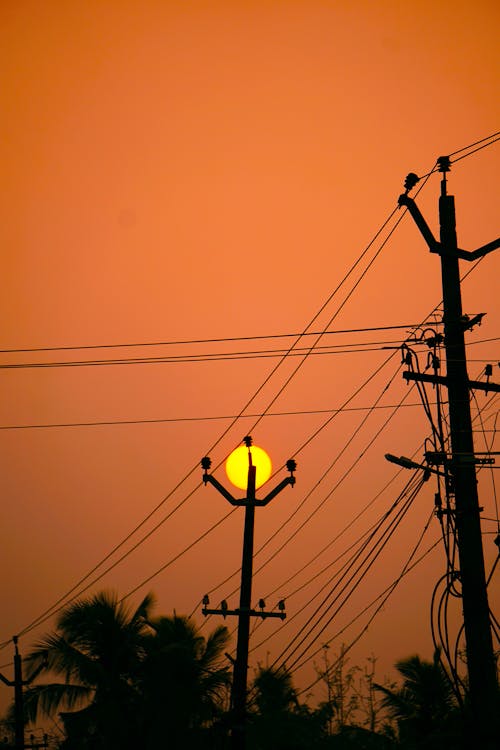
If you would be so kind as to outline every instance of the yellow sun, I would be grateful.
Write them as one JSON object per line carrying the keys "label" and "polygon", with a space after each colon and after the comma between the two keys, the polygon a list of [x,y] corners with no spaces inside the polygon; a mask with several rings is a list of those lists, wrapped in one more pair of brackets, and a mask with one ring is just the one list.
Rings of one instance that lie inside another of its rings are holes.
{"label": "yellow sun", "polygon": [[253,445],[249,449],[245,446],[241,446],[235,449],[229,456],[226,462],[226,473],[231,483],[240,489],[247,489],[248,473],[249,462],[248,451],[250,450],[253,464],[256,468],[256,488],[261,486],[271,477],[272,467],[271,460],[267,453],[260,447]]}

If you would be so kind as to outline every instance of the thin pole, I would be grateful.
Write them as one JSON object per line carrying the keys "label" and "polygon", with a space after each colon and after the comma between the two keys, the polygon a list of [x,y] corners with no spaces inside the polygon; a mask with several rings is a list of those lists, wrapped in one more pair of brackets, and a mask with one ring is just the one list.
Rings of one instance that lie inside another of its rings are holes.
{"label": "thin pole", "polygon": [[24,712],[23,691],[22,658],[18,650],[18,639],[15,635],[13,639],[15,645],[14,664],[14,691],[15,739],[15,746],[16,750],[24,750]]}
{"label": "thin pole", "polygon": [[497,748],[495,737],[496,718],[498,706],[496,670],[491,632],[482,543],[470,404],[469,383],[467,369],[456,233],[454,197],[446,193],[446,174],[443,174],[439,204],[442,284],[443,294],[445,347],[446,352],[450,426],[456,514],[455,519],[458,542],[470,697],[473,720],[474,739],[481,749]]}
{"label": "thin pole", "polygon": [[245,750],[246,744],[246,714],[249,641],[252,582],[255,502],[255,489],[256,467],[252,465],[250,451],[246,502],[242,559],[240,597],[238,623],[237,650],[233,676],[233,710],[234,722],[232,732],[232,750]]}

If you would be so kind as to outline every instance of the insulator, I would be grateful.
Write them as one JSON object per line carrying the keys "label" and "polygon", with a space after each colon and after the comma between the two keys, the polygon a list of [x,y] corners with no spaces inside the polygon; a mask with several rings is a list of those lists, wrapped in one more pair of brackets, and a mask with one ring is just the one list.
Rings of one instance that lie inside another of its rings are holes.
{"label": "insulator", "polygon": [[487,364],[485,367],[485,373],[484,373],[486,377],[491,377],[493,373],[493,368],[492,364]]}
{"label": "insulator", "polygon": [[451,165],[450,157],[448,156],[442,156],[438,157],[437,162],[439,166],[439,171],[443,173],[446,172],[450,171]]}
{"label": "insulator", "polygon": [[250,436],[246,436],[245,438],[244,436],[243,442],[245,445],[248,448],[252,446],[252,437]]}
{"label": "insulator", "polygon": [[295,460],[293,459],[289,459],[286,463],[286,467],[289,472],[292,473],[296,470],[297,464]]}
{"label": "insulator", "polygon": [[203,605],[206,606],[209,604],[209,598],[208,594],[205,594],[202,601]]}
{"label": "insulator", "polygon": [[419,182],[420,178],[414,173],[409,173],[406,178],[404,182],[404,187],[407,192],[408,192]]}
{"label": "insulator", "polygon": [[282,598],[278,603],[278,608],[281,612],[282,611],[285,609],[285,602]]}
{"label": "insulator", "polygon": [[207,456],[206,456],[202,458],[201,463],[201,467],[205,470],[203,471],[207,471],[210,469],[211,465],[211,459]]}
{"label": "insulator", "polygon": [[262,597],[259,601],[258,605],[261,610],[265,609],[266,604],[263,598]]}

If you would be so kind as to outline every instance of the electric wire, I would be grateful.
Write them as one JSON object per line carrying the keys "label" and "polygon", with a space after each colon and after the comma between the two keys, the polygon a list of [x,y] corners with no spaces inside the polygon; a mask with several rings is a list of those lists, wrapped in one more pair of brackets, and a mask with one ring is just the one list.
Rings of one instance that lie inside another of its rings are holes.
{"label": "electric wire", "polygon": [[[51,616],[56,608],[70,596],[120,549],[132,538],[198,468],[196,464],[130,533],[120,542],[95,566],[55,603],[21,631],[19,635],[25,634]],[[351,267],[304,329],[304,336],[318,319],[327,306],[351,275],[376,241],[397,211],[396,207],[391,213]],[[212,445],[207,453],[211,452],[220,443],[257,397],[301,339],[301,334],[291,345],[286,353],[282,356],[250,398],[245,403],[239,413],[223,431],[219,437]],[[305,353],[301,362],[279,390],[278,394],[267,407],[266,412],[270,409],[272,405],[284,390],[307,357]],[[194,489],[158,524],[154,527],[154,531],[167,520],[192,496]],[[148,533],[126,553],[120,557],[120,563],[152,534]],[[391,236],[403,217],[404,213],[399,218],[389,236]],[[337,315],[333,315],[325,329],[325,332]],[[319,341],[319,336],[310,348],[311,352]],[[341,306],[352,296],[348,294]],[[365,274],[356,282],[356,288]],[[77,597],[73,596],[65,605]],[[375,258],[381,251],[381,247],[377,252]],[[1,649],[8,641],[0,645]],[[116,566],[112,565],[107,572]],[[95,582],[104,577],[100,576]],[[388,237],[382,246],[386,244]]]}
{"label": "electric wire", "polygon": [[[293,670],[294,666],[299,662],[328,626],[344,605],[371,568],[391,538],[406,514],[425,481],[420,478],[414,489],[410,493],[402,506],[395,515],[372,548],[367,549],[368,544],[364,546],[362,551],[366,552],[363,558],[342,588],[318,618],[314,620],[321,607],[325,605],[329,597],[335,590],[336,586],[322,602],[308,619],[299,633],[291,640],[274,661],[272,667],[280,663],[284,666],[286,661],[294,657],[293,661],[286,665],[287,672]],[[352,583],[351,589],[346,595],[317,633],[313,636],[313,632],[329,612],[334,603],[338,601],[341,596]],[[396,503],[391,507],[391,512],[396,507]],[[299,654],[294,656],[301,647],[303,647]],[[306,639],[310,642],[304,646]],[[297,640],[298,644],[291,648]],[[341,576],[340,583],[345,576]],[[304,633],[305,628],[309,629]]]}
{"label": "electric wire", "polygon": [[459,154],[487,141],[489,141],[494,138],[497,140],[500,135],[500,131],[498,131],[488,136],[476,141],[449,154],[450,157]]}
{"label": "electric wire", "polygon": [[[321,482],[345,450],[346,445],[344,448],[311,490],[297,507],[276,532],[274,532],[254,553],[255,559],[281,531],[287,526],[308,500],[314,490]],[[362,456],[359,456],[346,474],[339,480],[334,488],[329,494],[312,513],[305,520],[301,525],[282,545],[267,561],[255,570],[255,574],[261,571],[297,534],[324,504],[334,491],[342,482],[359,461]],[[394,354],[391,354],[363,383],[344,403],[338,412],[329,417],[313,434],[315,438],[349,402],[350,403],[384,366],[393,358]],[[207,594],[212,594],[227,583],[239,573],[239,567],[221,582],[207,591]],[[294,453],[295,456],[299,455],[306,445],[310,442],[312,438],[308,438]],[[384,394],[386,390],[385,387],[377,401],[377,403]],[[193,615],[200,602],[198,602],[190,616]],[[234,589],[228,596],[233,596],[237,589]],[[391,383],[397,372],[391,377]],[[364,455],[369,446],[368,445],[362,455]]]}
{"label": "electric wire", "polygon": [[[30,348],[12,348],[0,349],[0,354],[49,352],[56,351],[72,351],[96,349],[135,348],[170,346],[180,346],[198,344],[206,344],[251,341],[316,336],[320,332],[314,331],[303,333],[298,332],[262,335],[226,337],[199,339],[172,340],[152,342],[148,341],[143,342],[83,345],[57,346],[50,346]],[[339,334],[411,329],[415,327],[415,324],[365,327],[359,328],[341,329],[324,332],[326,336]]]}
{"label": "electric wire", "polygon": [[468,152],[457,158],[453,159],[452,163],[455,164],[460,161],[470,156],[495,143],[500,140],[500,137],[498,137],[493,140]]}
{"label": "electric wire", "polygon": [[[234,577],[238,574],[238,570],[236,570],[220,583],[208,591],[208,595],[212,593],[227,583]],[[422,329],[425,324],[425,320],[431,318],[439,307],[439,305],[436,305],[429,315],[426,316],[426,319],[418,326]],[[283,528],[288,523],[298,510],[298,508],[287,520],[281,528]],[[276,553],[280,552],[283,548],[290,541],[290,539],[285,542]],[[193,615],[199,605],[199,601],[191,613],[191,617]],[[308,441],[306,441],[299,450],[302,450],[307,444]],[[476,264],[466,275],[466,276],[478,265]],[[256,555],[259,554],[262,548],[259,548],[256,553]],[[259,572],[261,570],[262,566],[255,571],[255,572]],[[322,425],[320,429],[324,429],[322,428],[327,425]],[[314,434],[309,440],[316,436]],[[232,595],[236,592],[234,591],[229,595]],[[403,398],[400,404],[406,399]],[[297,450],[294,455],[298,454]],[[386,360],[389,361],[390,357]],[[266,542],[264,546],[268,543]]]}
{"label": "electric wire", "polygon": [[51,369],[57,368],[98,366],[131,365],[175,364],[198,363],[266,359],[276,359],[284,356],[293,357],[302,357],[306,352],[308,356],[328,356],[346,354],[353,354],[380,351],[401,343],[397,340],[377,342],[365,342],[358,344],[349,344],[316,346],[311,352],[308,347],[295,348],[291,353],[283,349],[267,350],[259,350],[244,352],[222,352],[206,354],[177,355],[135,358],[98,360],[84,360],[40,362],[6,363],[0,364],[0,370]]}
{"label": "electric wire", "polygon": [[[439,544],[439,540],[435,541],[412,565],[412,561],[418,550],[429,527],[433,514],[431,514],[411,553],[404,565],[399,575],[385,590],[344,626],[326,641],[308,657],[295,667],[295,673],[300,669],[320,652],[324,645],[328,645],[337,638],[344,632],[358,619],[374,605],[377,601],[382,600],[361,630],[343,651],[343,655],[349,652],[367,631],[377,615],[383,609],[389,598],[395,590],[403,578],[434,550]],[[299,692],[299,695],[306,693],[322,678],[319,677],[305,688]],[[292,671],[287,667],[285,667],[288,672]]]}
{"label": "electric wire", "polygon": [[[193,467],[168,495],[164,497],[156,507],[141,521],[139,525],[134,528],[125,539],[112,549],[110,553],[102,560],[82,579],[64,596],[62,597],[48,610],[43,614],[48,616],[51,611],[71,594],[100,567],[138,531],[157,511],[187,479],[194,472],[196,467]],[[321,313],[326,307],[329,302],[354,270],[364,256],[368,251],[393,216],[397,209],[394,209],[388,218],[365,249],[361,255],[334,290],[327,300],[316,314],[312,320],[304,330],[306,334],[308,330],[318,318]],[[286,357],[286,353],[279,361],[268,376],[242,409],[239,415],[241,417],[248,407],[279,367]],[[288,384],[307,356],[306,354],[303,360],[284,384],[275,398],[268,406],[266,411],[268,411],[276,399]],[[379,253],[399,224],[404,215],[402,214],[386,239],[372,260],[368,267],[369,268]],[[341,307],[344,306],[354,290],[359,284],[368,269],[363,273],[359,278],[354,287],[344,300]],[[149,533],[127,553],[120,558],[120,562],[124,559],[146,539],[151,535]],[[237,417],[224,431],[214,445],[217,445],[229,431],[233,424],[237,421]],[[171,514],[168,514],[164,521],[169,517],[185,503],[192,493],[191,493],[179,503]],[[40,618],[36,618],[28,627],[22,630],[24,634],[36,624],[40,624]],[[288,353],[290,353],[300,338],[290,347]],[[337,315],[333,315],[327,327],[328,328]],[[155,530],[160,526],[163,521],[156,525]],[[419,189],[419,191],[424,187],[425,183]],[[3,646],[0,643],[0,648]],[[315,341],[318,343],[319,339]]]}
{"label": "electric wire", "polygon": [[[82,588],[79,587],[93,575],[123,544],[117,545],[104,559],[82,578],[63,596],[58,599],[55,603],[36,618],[25,627],[19,631],[18,636],[22,636],[44,623],[68,605],[67,598],[71,596],[69,601],[73,601],[102,579],[106,575],[125,559],[134,551],[167,521],[194,493],[201,486],[200,482],[183,499],[146,534],[119,558],[93,579]],[[129,535],[128,540],[134,532]],[[77,594],[73,593],[78,589]],[[226,519],[226,515],[221,521]],[[0,644],[1,648],[5,644]],[[141,524],[144,525],[145,521]]]}
{"label": "electric wire", "polygon": [[[114,550],[102,561],[94,568],[92,572],[102,565],[104,561],[106,561],[116,551],[116,549],[120,547],[134,534],[138,528],[142,528],[141,527],[151,516],[158,508],[159,507],[171,496],[177,487],[178,487],[193,473],[194,469],[186,475],[186,476],[174,489],[169,495],[164,498],[158,506],[141,522],[141,524],[128,535],[124,541],[119,544],[117,548],[114,548]],[[346,303],[348,299],[349,299],[352,294],[354,290],[360,282],[366,273],[368,269],[366,269],[358,280],[356,284],[349,294],[347,296],[342,304],[342,308]],[[337,290],[335,290],[325,304],[317,314],[313,320],[312,322],[314,322],[322,311],[328,302],[333,296]],[[351,269],[351,270],[344,279],[345,278],[347,278],[355,267],[360,262],[361,258],[354,264],[354,265]],[[391,214],[391,215],[387,221],[387,222],[385,222],[381,230],[379,230],[379,232],[374,239],[377,237],[388,222],[389,221],[393,214]],[[180,507],[187,499],[186,497],[182,502],[178,504],[172,513]],[[280,391],[280,394],[288,384],[290,381],[290,379],[288,379]],[[216,444],[218,444],[224,435],[228,432],[230,428],[228,428],[219,439]],[[374,240],[372,240],[372,241],[368,247],[364,252],[361,257],[366,253],[369,247],[373,244]],[[248,406],[252,401],[256,394],[255,394],[250,401],[249,403],[248,401]],[[246,408],[245,406],[240,415],[240,416],[243,414]],[[82,580],[86,580],[89,576],[91,574],[89,574]],[[263,385],[262,385],[257,393],[262,389]],[[289,351],[291,351],[293,348],[293,344],[292,346]],[[274,402],[274,400],[268,408],[269,409],[270,407]],[[395,226],[391,232],[392,235],[393,230],[394,232]],[[343,281],[341,283],[337,289],[342,285]],[[126,553],[125,556],[128,556],[129,553]],[[373,260],[375,259],[372,259],[371,263],[373,263]],[[310,349],[312,350],[314,347],[314,346]],[[171,514],[170,513],[168,517],[170,517]],[[22,631],[25,632],[26,632],[26,630]],[[142,543],[143,539],[140,543]],[[65,598],[67,597],[63,597],[63,599]],[[308,328],[311,326],[306,327]],[[136,547],[135,545],[134,550]],[[381,250],[377,251],[380,252],[380,251]],[[267,382],[267,381],[268,380],[264,381]],[[124,557],[120,558],[123,559],[123,558]],[[369,266],[371,265],[370,263]],[[275,371],[274,369],[273,372]],[[278,397],[277,395],[276,398]],[[188,497],[190,496],[189,494]],[[72,591],[74,590],[73,588]]]}
{"label": "electric wire", "polygon": [[[46,423],[17,425],[0,425],[0,430],[18,430],[37,429],[70,428],[131,425],[197,422],[232,420],[236,415],[231,414],[227,415],[216,415],[202,416],[161,418],[125,420],[103,420],[84,422]],[[362,411],[395,409],[394,403],[389,405],[349,407],[343,408],[339,407],[328,409],[316,409],[273,412],[268,412],[265,417],[284,417],[329,414],[341,411],[345,413]],[[251,413],[246,415],[241,419],[254,419],[262,415],[262,413]],[[417,403],[402,404],[400,408],[420,407],[422,403]],[[430,403],[435,406],[435,401]]]}
{"label": "electric wire", "polygon": [[[259,648],[279,633],[281,633],[284,627],[288,627],[303,611],[307,609],[329,584],[344,570],[350,568],[356,558],[365,547],[367,543],[366,539],[370,540],[377,531],[381,528],[382,524],[387,518],[395,506],[393,503],[389,511],[385,511],[378,519],[353,542],[320,570],[292,591],[283,593],[282,598],[288,601],[305,588],[321,576],[354,549],[355,551],[350,558],[345,561],[340,568],[334,572],[311,598],[284,623],[280,631],[276,630],[272,632],[265,638],[250,649],[251,652]],[[399,495],[396,504],[400,500],[404,493],[404,489]],[[268,593],[264,598],[270,598]],[[283,591],[282,586],[277,589]],[[296,578],[296,575],[290,579]]]}
{"label": "electric wire", "polygon": [[[368,571],[372,566],[385,546],[409,508],[412,501],[410,497],[391,522],[380,539],[376,541],[373,549],[368,550],[361,562],[341,590],[325,608],[323,614],[316,618],[322,606],[325,606],[328,599],[345,577],[343,575],[330,593],[323,600],[306,622],[299,633],[289,642],[287,646],[275,660],[273,666],[281,661],[284,668],[285,661],[292,658],[310,636],[310,641],[295,658],[292,662],[286,665],[287,670],[293,670],[294,666],[303,658],[309,649],[324,631],[346,603]],[[313,632],[346,590],[352,582],[351,589],[316,635],[312,636]],[[287,654],[291,647],[300,635],[302,636],[295,647]],[[362,548],[356,557],[360,556],[365,547]],[[308,631],[302,635],[304,629],[309,626]],[[350,564],[348,570],[352,569]],[[362,566],[366,566],[365,571]]]}
{"label": "electric wire", "polygon": [[[485,138],[479,140],[467,146],[457,150],[447,155],[450,157],[454,156],[467,150],[469,152],[460,157],[451,161],[452,164],[454,164],[489,146],[492,145],[500,139],[500,131]],[[440,168],[437,161],[431,171],[421,176],[420,179],[428,178]],[[472,147],[485,143],[483,145],[476,149]],[[484,142],[489,141],[488,144]]]}

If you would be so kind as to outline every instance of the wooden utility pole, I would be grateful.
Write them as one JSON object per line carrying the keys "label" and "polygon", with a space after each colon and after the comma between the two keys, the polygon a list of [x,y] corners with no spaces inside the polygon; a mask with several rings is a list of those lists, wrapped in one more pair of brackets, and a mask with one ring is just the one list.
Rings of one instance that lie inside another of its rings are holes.
{"label": "wooden utility pole", "polygon": [[[457,244],[454,197],[448,194],[446,175],[450,168],[450,158],[441,156],[438,162],[442,176],[439,202],[440,242],[436,241],[414,201],[405,194],[399,197],[399,204],[407,207],[432,252],[440,254],[443,296],[444,344],[446,353],[447,371],[445,382],[448,390],[451,454],[448,464],[453,480],[455,499],[455,524],[457,536],[469,683],[469,693],[474,745],[482,750],[492,750],[498,747],[499,704],[495,657],[493,649],[482,542],[470,403],[470,382],[468,377],[464,333],[467,327],[462,311],[459,259],[475,260],[500,246],[500,238],[472,252],[460,250]],[[496,384],[475,383],[475,387],[480,387],[484,390],[500,390]],[[419,373],[404,373],[407,379],[422,379]]]}
{"label": "wooden utility pole", "polygon": [[15,650],[14,657],[14,680],[9,680],[0,672],[0,680],[10,687],[14,687],[14,713],[15,735],[15,750],[25,750],[25,743],[24,728],[25,724],[24,707],[24,700],[23,687],[30,685],[40,672],[43,669],[47,666],[47,653],[45,656],[43,663],[32,673],[28,679],[23,679],[22,657],[18,649],[18,636],[14,636],[13,641]]}
{"label": "wooden utility pole", "polygon": [[288,460],[286,466],[291,475],[283,480],[261,500],[256,499],[256,468],[253,464],[251,450],[252,438],[248,436],[243,440],[248,449],[247,493],[244,499],[237,500],[212,474],[208,474],[211,464],[210,457],[203,457],[201,464],[204,470],[203,482],[212,484],[233,506],[244,506],[245,512],[239,608],[235,610],[228,609],[226,602],[222,602],[221,609],[208,609],[209,600],[207,594],[203,600],[203,614],[216,614],[225,617],[233,615],[238,617],[238,628],[236,658],[234,662],[232,693],[232,717],[231,744],[232,750],[246,750],[247,693],[248,659],[249,652],[250,617],[266,618],[271,617],[283,619],[286,617],[284,610],[284,602],[280,601],[278,605],[279,612],[264,612],[265,603],[261,600],[259,612],[251,609],[255,507],[265,506],[287,486],[294,486],[295,482],[294,472],[296,468],[296,462],[292,459]]}

